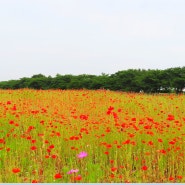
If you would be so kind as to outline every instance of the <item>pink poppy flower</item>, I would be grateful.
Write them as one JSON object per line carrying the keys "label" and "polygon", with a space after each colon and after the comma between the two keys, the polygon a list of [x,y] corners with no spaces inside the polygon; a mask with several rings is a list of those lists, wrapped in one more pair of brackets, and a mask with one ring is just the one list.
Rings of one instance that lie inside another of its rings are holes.
{"label": "pink poppy flower", "polygon": [[68,172],[66,173],[68,174],[76,173],[80,170],[77,169],[72,169]]}
{"label": "pink poppy flower", "polygon": [[87,156],[87,153],[83,151],[78,155],[78,158],[83,158]]}

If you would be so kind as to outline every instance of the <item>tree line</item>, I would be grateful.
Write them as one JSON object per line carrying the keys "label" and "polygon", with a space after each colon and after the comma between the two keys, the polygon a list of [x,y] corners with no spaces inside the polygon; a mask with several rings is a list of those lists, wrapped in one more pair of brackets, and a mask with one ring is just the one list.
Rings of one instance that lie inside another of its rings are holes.
{"label": "tree line", "polygon": [[106,89],[119,91],[130,92],[134,92],[157,93],[171,93],[169,92],[182,93],[185,89],[185,67],[177,67],[175,68],[171,68],[163,70],[155,70],[147,69],[149,70],[139,69],[131,69],[119,71],[111,75],[102,73],[101,75],[92,75],[88,74],[74,75],[69,74],[67,75],[62,75],[58,74],[54,77],[49,76],[47,77],[42,74],[33,75],[31,78],[26,77],[21,78],[18,80],[14,80],[4,81],[0,82],[0,89],[19,89],[23,88],[38,89],[44,89],[42,90],[51,89],[94,89]]}

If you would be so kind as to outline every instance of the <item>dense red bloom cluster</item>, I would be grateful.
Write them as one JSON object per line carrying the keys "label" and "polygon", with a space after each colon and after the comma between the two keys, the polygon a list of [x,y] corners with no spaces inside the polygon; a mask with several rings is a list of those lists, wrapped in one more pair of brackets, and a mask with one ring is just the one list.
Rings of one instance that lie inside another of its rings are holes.
{"label": "dense red bloom cluster", "polygon": [[[0,151],[2,155],[3,165],[6,165],[6,160],[11,159],[8,163],[10,170],[8,169],[16,179],[34,183],[48,181],[48,179],[56,182],[60,182],[68,180],[75,183],[80,181],[89,182],[95,175],[99,181],[118,182],[135,182],[137,176],[140,180],[147,181],[154,180],[152,173],[156,174],[159,170],[167,173],[156,175],[156,181],[184,182],[183,172],[185,157],[183,144],[184,140],[185,117],[182,117],[184,109],[183,103],[184,101],[184,96],[162,95],[158,96],[129,93],[102,91],[91,92],[86,90],[73,91],[52,90],[44,91],[40,90],[36,91],[30,91],[34,96],[28,96],[27,91],[21,89],[16,97],[16,91],[10,91],[10,95],[6,95],[4,99],[0,96]],[[24,159],[20,158],[29,155],[29,160],[24,163]],[[97,172],[96,175],[90,173],[96,168]],[[26,96],[22,98],[21,92],[26,92]],[[129,172],[129,177],[125,177],[125,171]],[[10,166],[19,166],[19,168],[13,168]],[[158,165],[163,163],[166,164],[166,160],[168,165]],[[168,100],[172,106],[168,106]]]}

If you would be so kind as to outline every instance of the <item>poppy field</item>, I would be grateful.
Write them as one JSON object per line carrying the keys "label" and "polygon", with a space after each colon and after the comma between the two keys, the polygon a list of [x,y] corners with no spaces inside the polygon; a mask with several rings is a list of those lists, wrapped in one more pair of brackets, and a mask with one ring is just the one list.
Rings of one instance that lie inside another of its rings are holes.
{"label": "poppy field", "polygon": [[19,89],[21,90],[0,90],[0,182],[27,183],[65,183],[72,182],[88,183],[125,182],[123,183],[136,182],[185,182],[185,96],[172,94],[143,94],[116,92],[105,90],[40,90]]}

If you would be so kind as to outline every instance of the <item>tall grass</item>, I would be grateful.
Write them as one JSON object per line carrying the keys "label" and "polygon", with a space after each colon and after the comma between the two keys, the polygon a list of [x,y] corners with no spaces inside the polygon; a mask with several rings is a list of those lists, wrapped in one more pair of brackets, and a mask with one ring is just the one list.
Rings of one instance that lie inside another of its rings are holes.
{"label": "tall grass", "polygon": [[[163,95],[152,95],[116,92],[100,90],[96,91],[80,90],[46,90],[48,91],[22,89],[24,90],[0,90],[0,182],[44,182],[48,183],[59,182],[160,182],[185,182],[185,149],[184,145],[185,139],[185,95],[179,95],[169,94]],[[82,151],[88,155],[80,159],[78,156]],[[69,174],[72,169],[76,172]]]}

